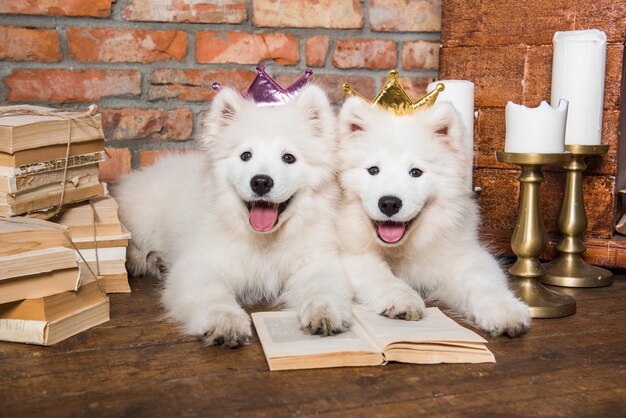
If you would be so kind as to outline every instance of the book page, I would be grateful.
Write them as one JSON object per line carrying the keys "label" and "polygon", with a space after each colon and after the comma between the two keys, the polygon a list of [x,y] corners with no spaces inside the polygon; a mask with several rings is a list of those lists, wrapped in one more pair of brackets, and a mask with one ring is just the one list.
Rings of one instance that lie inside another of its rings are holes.
{"label": "book page", "polygon": [[447,316],[435,307],[427,308],[424,317],[418,321],[408,321],[388,318],[357,306],[352,309],[355,317],[378,345],[386,348],[389,344],[402,342],[411,343],[429,342],[449,343],[474,347],[476,343],[483,343],[488,342],[473,331],[463,327]]}
{"label": "book page", "polygon": [[318,335],[311,335],[302,331],[296,312],[292,311],[278,311],[276,312],[262,312],[252,313],[252,318],[265,353],[268,358],[272,358],[348,352],[368,352],[381,353],[381,349],[376,346],[358,322],[354,321],[350,330],[346,332],[332,336],[323,337]]}

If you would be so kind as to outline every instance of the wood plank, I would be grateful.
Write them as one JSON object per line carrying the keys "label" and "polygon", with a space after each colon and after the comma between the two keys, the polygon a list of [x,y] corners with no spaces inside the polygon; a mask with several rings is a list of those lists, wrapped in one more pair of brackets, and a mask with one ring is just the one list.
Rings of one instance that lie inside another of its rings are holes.
{"label": "wood plank", "polygon": [[578,298],[578,314],[567,318],[534,321],[528,334],[518,339],[486,336],[498,362],[494,364],[460,365],[414,365],[394,364],[378,367],[324,369],[269,373],[258,339],[254,337],[250,345],[236,350],[204,346],[193,338],[182,336],[174,324],[162,320],[162,309],[157,305],[159,283],[145,279],[132,279],[133,294],[111,295],[111,321],[53,347],[33,347],[15,344],[0,344],[0,397],[3,401],[2,415],[51,417],[66,416],[292,416],[296,415],[363,416],[412,416],[420,412],[436,415],[523,415],[532,409],[536,415],[596,415],[625,409],[626,368],[624,360],[626,356],[626,278],[620,275],[612,287],[567,290]]}

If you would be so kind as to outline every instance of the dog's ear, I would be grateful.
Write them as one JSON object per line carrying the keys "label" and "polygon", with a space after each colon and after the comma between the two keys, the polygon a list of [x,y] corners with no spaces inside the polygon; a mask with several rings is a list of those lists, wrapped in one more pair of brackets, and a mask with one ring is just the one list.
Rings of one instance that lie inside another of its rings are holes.
{"label": "dog's ear", "polygon": [[340,132],[341,138],[342,138],[367,130],[367,125],[368,115],[371,111],[371,105],[360,98],[356,97],[350,97],[345,102],[340,112],[339,118]]}
{"label": "dog's ear", "polygon": [[308,85],[300,92],[295,101],[295,105],[301,110],[306,117],[309,124],[312,128],[316,135],[326,136],[333,134],[333,112],[327,96],[321,88],[315,85]]}
{"label": "dog's ear", "polygon": [[463,150],[463,140],[464,128],[459,114],[454,106],[448,102],[443,102],[423,111],[429,122],[433,133],[436,138],[440,140],[453,149],[459,151]]}
{"label": "dog's ear", "polygon": [[235,91],[229,88],[222,88],[213,100],[211,108],[203,122],[206,134],[205,139],[209,141],[216,136],[219,131],[230,124],[238,113],[239,113],[245,104],[245,99]]}

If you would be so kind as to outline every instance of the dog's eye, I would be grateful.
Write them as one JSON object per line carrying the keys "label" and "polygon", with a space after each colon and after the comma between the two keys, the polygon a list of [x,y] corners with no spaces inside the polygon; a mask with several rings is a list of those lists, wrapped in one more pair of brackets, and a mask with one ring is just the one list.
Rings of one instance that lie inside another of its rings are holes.
{"label": "dog's eye", "polygon": [[291,154],[287,153],[282,156],[282,161],[288,164],[292,164],[296,162],[296,158]]}
{"label": "dog's eye", "polygon": [[377,175],[380,171],[378,167],[377,166],[373,166],[367,169],[367,171],[372,175]]}
{"label": "dog's eye", "polygon": [[414,168],[410,170],[409,173],[411,177],[420,177],[423,173],[420,169]]}
{"label": "dog's eye", "polygon": [[247,151],[243,153],[242,153],[240,157],[242,161],[249,161],[252,157],[252,156],[251,152],[247,152]]}

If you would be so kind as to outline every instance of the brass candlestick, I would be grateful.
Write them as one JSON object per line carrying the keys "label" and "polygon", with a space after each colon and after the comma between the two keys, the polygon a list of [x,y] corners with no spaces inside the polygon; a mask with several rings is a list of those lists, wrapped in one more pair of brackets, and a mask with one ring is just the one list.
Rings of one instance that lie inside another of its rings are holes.
{"label": "brass candlestick", "polygon": [[587,219],[584,206],[582,188],[582,176],[586,166],[584,161],[585,156],[605,154],[608,150],[609,145],[566,145],[565,149],[571,153],[571,160],[564,165],[566,172],[565,192],[558,219],[558,229],[564,235],[555,248],[560,252],[556,259],[545,265],[546,274],[542,280],[543,283],[560,286],[575,287],[598,287],[612,284],[612,273],[608,270],[590,265],[582,259],[582,254],[586,249],[580,237],[587,227]]}
{"label": "brass candlestick", "polygon": [[508,272],[515,278],[514,289],[519,297],[528,305],[532,318],[553,318],[571,315],[576,312],[576,302],[572,297],[549,290],[540,283],[546,271],[537,259],[546,250],[546,241],[542,213],[539,198],[539,187],[544,178],[542,171],[542,165],[563,163],[569,158],[569,154],[548,154],[512,153],[498,151],[496,155],[498,161],[518,165],[523,169],[518,179],[520,183],[520,196],[517,220],[511,240],[511,248],[518,258]]}

